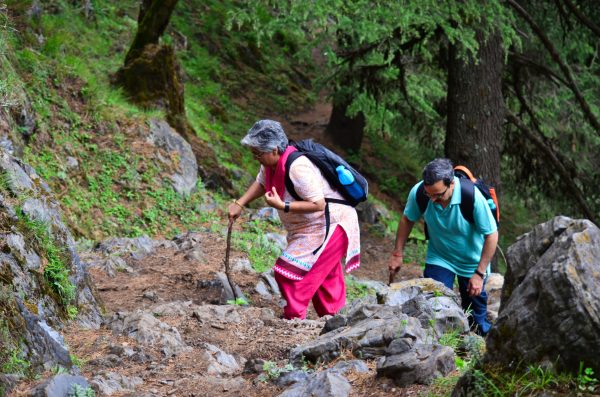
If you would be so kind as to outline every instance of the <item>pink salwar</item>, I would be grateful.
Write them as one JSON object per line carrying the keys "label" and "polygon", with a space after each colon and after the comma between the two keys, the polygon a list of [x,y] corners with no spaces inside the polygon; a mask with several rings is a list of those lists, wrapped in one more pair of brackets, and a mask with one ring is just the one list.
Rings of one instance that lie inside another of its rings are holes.
{"label": "pink salwar", "polygon": [[305,319],[308,305],[312,299],[314,308],[319,316],[330,315],[334,314],[345,305],[345,287],[343,267],[341,261],[346,252],[348,245],[348,237],[342,227],[336,227],[324,250],[308,272],[299,280],[291,279],[275,271],[275,277],[283,297],[288,302],[284,310],[284,318],[289,319],[297,318]]}

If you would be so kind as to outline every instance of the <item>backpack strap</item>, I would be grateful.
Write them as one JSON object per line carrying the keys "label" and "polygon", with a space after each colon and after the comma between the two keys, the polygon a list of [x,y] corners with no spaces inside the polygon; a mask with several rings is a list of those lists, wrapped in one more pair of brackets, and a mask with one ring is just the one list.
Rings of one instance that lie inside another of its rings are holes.
{"label": "backpack strap", "polygon": [[339,204],[350,205],[347,201],[339,199],[327,198],[325,198],[326,203],[325,210],[325,219],[326,223],[325,236],[324,241],[313,251],[313,255],[315,255],[323,246],[327,238],[328,233],[330,228],[330,216],[329,203],[335,203]]}
{"label": "backpack strap", "polygon": [[463,178],[459,178],[460,183],[461,187],[461,200],[460,207],[461,213],[465,220],[474,225],[474,216],[473,214],[474,210],[475,192],[474,194],[475,184],[469,179]]}
{"label": "backpack strap", "polygon": [[429,198],[426,195],[424,189],[424,183],[420,183],[422,184],[417,188],[416,195],[416,199],[418,207],[422,215],[423,214],[424,214],[429,202]]}
{"label": "backpack strap", "polygon": [[289,175],[290,168],[293,162],[299,157],[303,155],[301,151],[294,151],[288,155],[285,166],[285,175],[284,179],[285,183],[285,186],[287,190],[296,200],[301,201],[302,199],[296,192],[292,181]]}
{"label": "backpack strap", "polygon": [[[429,203],[429,198],[426,196],[424,188],[424,183],[420,183],[422,184],[417,188],[416,195],[416,199],[418,207],[423,216],[425,212]],[[428,240],[429,238],[427,223],[424,220],[424,229],[425,239]]]}

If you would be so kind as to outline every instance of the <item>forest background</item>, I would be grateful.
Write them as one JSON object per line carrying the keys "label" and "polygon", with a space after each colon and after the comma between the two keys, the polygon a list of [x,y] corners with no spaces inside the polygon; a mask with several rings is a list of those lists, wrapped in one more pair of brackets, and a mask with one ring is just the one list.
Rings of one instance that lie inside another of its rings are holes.
{"label": "forest background", "polygon": [[[200,204],[212,201],[221,209],[249,185],[258,166],[238,142],[255,120],[268,116],[285,118],[326,100],[334,105],[327,132],[346,157],[378,187],[373,200],[391,208],[384,233],[393,236],[409,188],[419,180],[422,166],[434,157],[445,156],[468,167],[499,190],[501,206],[501,247],[508,247],[520,233],[558,214],[587,218],[597,223],[600,206],[600,122],[600,68],[598,64],[600,11],[593,0],[529,1],[526,6],[515,1],[377,1],[277,2],[264,0],[234,1],[141,1],[142,9],[164,11],[162,25],[150,26],[148,39],[174,53],[174,75],[181,83],[181,102],[137,99],[122,71],[142,33],[139,1],[5,1],[0,4],[0,106],[19,126],[10,130],[11,147],[48,182],[63,206],[66,220],[83,245],[111,236],[171,236],[204,224],[217,229],[223,215],[218,211],[199,211]],[[194,194],[183,197],[177,194],[155,161],[146,161],[143,151],[136,150],[136,128],[154,118],[165,118],[193,145],[203,178]],[[275,251],[266,244],[251,248],[252,261],[269,267]],[[242,247],[269,227],[251,223],[237,238]],[[80,166],[74,172],[65,161],[74,157]]]}
{"label": "forest background", "polygon": [[[0,145],[35,168],[60,202],[64,219],[83,249],[109,237],[128,236],[174,237],[184,231],[205,228],[221,234],[226,224],[225,207],[253,181],[259,166],[239,141],[256,119],[271,117],[292,124],[295,116],[324,103],[333,108],[327,125],[318,126],[352,164],[370,179],[373,189],[369,200],[381,209],[383,228],[363,225],[364,230],[392,239],[409,189],[420,179],[422,167],[434,157],[445,156],[468,167],[499,190],[501,210],[500,247],[505,248],[534,226],[559,214],[598,221],[600,206],[600,126],[599,9],[595,0],[473,1],[302,1],[97,0],[0,1]],[[201,177],[193,193],[183,196],[175,190],[166,165],[176,163],[149,152],[143,131],[156,119],[167,121],[192,145]],[[234,249],[246,252],[257,272],[268,270],[279,251],[264,235],[279,230],[276,224],[249,220],[234,233]],[[407,261],[421,263],[425,245],[423,233],[415,229]],[[0,172],[0,191],[9,192],[7,176]],[[0,357],[3,370],[10,362],[12,355]]]}

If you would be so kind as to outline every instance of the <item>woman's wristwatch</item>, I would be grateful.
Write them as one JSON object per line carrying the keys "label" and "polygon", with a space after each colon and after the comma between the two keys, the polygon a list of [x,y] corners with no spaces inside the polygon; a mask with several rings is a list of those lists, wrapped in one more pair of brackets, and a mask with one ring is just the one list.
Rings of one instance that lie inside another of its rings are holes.
{"label": "woman's wristwatch", "polygon": [[284,204],[284,212],[287,213],[290,211],[290,202],[286,201]]}

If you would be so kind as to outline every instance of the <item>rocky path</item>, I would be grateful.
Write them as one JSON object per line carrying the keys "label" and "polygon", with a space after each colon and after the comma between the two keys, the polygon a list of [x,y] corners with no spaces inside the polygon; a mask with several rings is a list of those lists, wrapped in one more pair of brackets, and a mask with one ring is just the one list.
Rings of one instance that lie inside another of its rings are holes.
{"label": "rocky path", "polygon": [[[123,239],[106,241],[92,251],[82,254],[82,260],[90,265],[88,269],[104,305],[105,323],[100,330],[89,330],[73,327],[64,333],[71,353],[80,366],[83,374],[99,391],[98,395],[127,396],[277,396],[285,390],[286,385],[271,381],[288,363],[291,348],[317,338],[325,323],[324,319],[315,319],[313,310],[306,321],[290,321],[279,319],[281,312],[276,294],[272,299],[260,295],[255,289],[263,277],[247,267],[244,253],[232,252],[233,277],[252,303],[249,307],[223,305],[217,273],[223,270],[225,240],[221,234],[203,231],[184,235],[172,241],[155,241],[147,239]],[[348,373],[347,377],[353,385],[352,395],[388,395],[393,388],[397,395],[415,395],[420,386],[404,389],[394,388],[389,381],[375,378],[375,364],[371,363],[367,373]],[[321,370],[325,368],[307,364],[306,370]],[[337,361],[352,359],[350,352]],[[272,369],[263,371],[265,361]],[[366,262],[364,273],[373,264]],[[14,396],[23,395],[16,389]]]}

